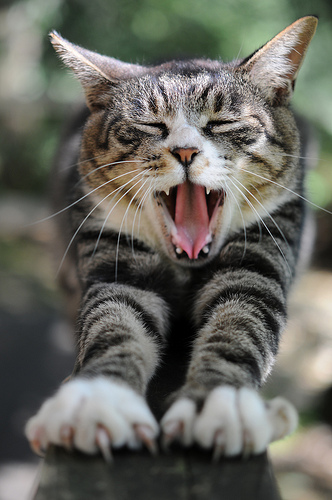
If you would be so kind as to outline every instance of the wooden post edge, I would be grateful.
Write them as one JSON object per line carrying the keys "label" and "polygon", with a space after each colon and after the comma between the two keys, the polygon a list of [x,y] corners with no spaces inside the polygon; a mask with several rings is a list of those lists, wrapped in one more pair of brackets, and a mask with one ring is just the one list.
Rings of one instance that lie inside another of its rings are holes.
{"label": "wooden post edge", "polygon": [[167,454],[162,453],[155,457],[144,451],[121,450],[114,452],[114,462],[108,465],[101,456],[89,456],[76,452],[69,452],[59,447],[51,447],[48,451],[42,467],[39,485],[33,500],[167,500],[281,500],[268,455],[264,454],[247,459],[241,458],[223,459],[216,463],[211,461],[211,454],[195,448],[187,450],[176,449]]}

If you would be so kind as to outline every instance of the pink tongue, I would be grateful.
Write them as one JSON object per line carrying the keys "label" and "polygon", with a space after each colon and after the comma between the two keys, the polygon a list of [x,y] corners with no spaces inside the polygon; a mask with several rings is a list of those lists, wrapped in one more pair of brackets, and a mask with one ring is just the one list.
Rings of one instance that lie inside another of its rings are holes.
{"label": "pink tongue", "polygon": [[176,233],[172,235],[172,241],[175,246],[185,251],[190,259],[196,259],[204,246],[210,243],[212,239],[209,230],[209,218],[204,187],[188,182],[177,186],[177,190],[175,210],[175,217]]}

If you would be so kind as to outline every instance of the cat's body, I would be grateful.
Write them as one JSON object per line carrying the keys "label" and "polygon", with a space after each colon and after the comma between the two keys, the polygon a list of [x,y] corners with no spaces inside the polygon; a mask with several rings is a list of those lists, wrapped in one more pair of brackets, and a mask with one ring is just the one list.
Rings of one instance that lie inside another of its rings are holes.
{"label": "cat's body", "polygon": [[293,428],[296,418],[291,405],[278,398],[266,406],[256,392],[271,371],[286,318],[288,292],[297,270],[303,240],[306,210],[303,200],[305,165],[300,159],[300,138],[289,102],[296,75],[317,23],[314,17],[300,19],[249,58],[227,64],[214,61],[173,62],[150,68],[127,64],[77,48],[54,33],[51,40],[66,64],[74,70],[84,87],[90,111],[83,131],[80,121],[68,135],[57,162],[55,188],[58,211],[63,222],[58,238],[62,241],[62,280],[73,303],[79,305],[77,337],[79,351],[74,376],[40,411],[28,424],[27,435],[37,450],[51,443],[71,445],[90,453],[100,448],[107,455],[108,445],[137,447],[142,441],[151,447],[158,433],[158,425],[144,399],[149,385],[162,401],[167,395],[152,380],[165,361],[166,346],[181,336],[185,357],[177,377],[178,389],[160,425],[165,441],[195,442],[228,455],[263,451],[271,440],[280,437]]}

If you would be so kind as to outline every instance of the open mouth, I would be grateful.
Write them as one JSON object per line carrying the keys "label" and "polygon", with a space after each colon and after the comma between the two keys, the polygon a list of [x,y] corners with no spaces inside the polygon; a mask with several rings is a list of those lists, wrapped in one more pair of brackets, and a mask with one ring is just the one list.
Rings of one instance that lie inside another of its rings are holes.
{"label": "open mouth", "polygon": [[203,186],[186,181],[184,183],[170,189],[169,193],[159,192],[157,196],[163,207],[168,223],[169,221],[171,240],[175,253],[178,258],[188,258],[192,260],[208,256],[213,239],[214,225],[218,210],[224,203],[225,191],[209,190]]}

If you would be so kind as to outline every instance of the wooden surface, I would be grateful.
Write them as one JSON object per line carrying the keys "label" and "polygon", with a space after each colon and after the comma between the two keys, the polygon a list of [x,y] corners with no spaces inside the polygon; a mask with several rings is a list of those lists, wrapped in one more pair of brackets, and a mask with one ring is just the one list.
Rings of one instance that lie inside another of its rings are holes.
{"label": "wooden surface", "polygon": [[[217,463],[212,462],[210,453],[196,448],[188,450],[174,449],[168,454],[162,453],[153,458],[147,451],[137,452],[122,450],[115,451],[113,465],[107,465],[100,456],[90,457],[77,452],[71,454],[60,448],[53,447],[49,449],[42,468],[40,482],[34,500],[193,500],[281,500],[270,463],[266,454],[248,459],[221,460]],[[192,334],[180,321],[173,327],[174,335],[169,338],[168,350],[164,354],[163,363],[149,385],[148,392],[149,404],[158,420],[164,413],[168,396],[183,383],[188,356],[187,349]]]}
{"label": "wooden surface", "polygon": [[110,465],[105,463],[100,456],[91,457],[78,453],[71,453],[59,448],[50,448],[43,465],[39,487],[33,500],[200,500],[281,500],[271,467],[266,454],[247,459],[222,460],[218,463],[212,463],[210,454],[199,450],[177,450],[154,457],[145,452],[118,451],[114,453],[114,462]]}

